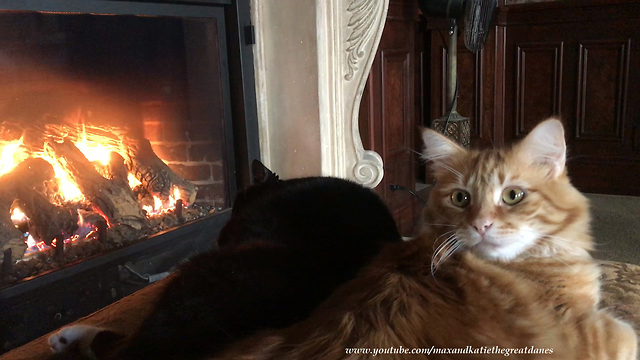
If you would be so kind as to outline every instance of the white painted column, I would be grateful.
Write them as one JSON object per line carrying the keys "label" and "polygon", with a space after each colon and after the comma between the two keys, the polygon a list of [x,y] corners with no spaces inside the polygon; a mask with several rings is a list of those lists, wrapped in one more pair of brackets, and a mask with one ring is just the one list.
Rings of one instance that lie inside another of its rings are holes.
{"label": "white painted column", "polygon": [[253,0],[252,12],[256,29],[256,42],[255,56],[261,155],[265,164],[284,178],[315,175],[333,176],[350,179],[370,187],[375,187],[382,179],[384,172],[381,158],[376,152],[364,150],[358,128],[359,106],[367,79],[382,33],[388,8],[388,0]]}

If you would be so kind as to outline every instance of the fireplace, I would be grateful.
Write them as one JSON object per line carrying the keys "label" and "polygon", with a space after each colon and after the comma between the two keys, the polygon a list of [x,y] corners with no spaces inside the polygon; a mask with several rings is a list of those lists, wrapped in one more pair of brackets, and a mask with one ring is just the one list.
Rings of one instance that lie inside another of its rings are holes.
{"label": "fireplace", "polygon": [[22,0],[4,2],[0,11],[0,247],[2,251],[0,277],[0,342],[3,352],[94,311],[161,278],[194,253],[210,249],[220,228],[225,224],[237,188],[248,184],[248,163],[258,155],[251,49],[245,36],[250,36],[248,2],[227,0],[140,2],[93,0],[79,2]]}

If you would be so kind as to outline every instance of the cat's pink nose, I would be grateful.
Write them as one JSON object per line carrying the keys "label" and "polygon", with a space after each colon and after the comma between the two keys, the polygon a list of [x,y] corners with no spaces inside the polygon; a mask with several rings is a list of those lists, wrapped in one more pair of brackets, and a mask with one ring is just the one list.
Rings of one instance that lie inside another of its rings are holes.
{"label": "cat's pink nose", "polygon": [[480,235],[484,235],[489,229],[493,224],[493,221],[492,221],[488,219],[479,219],[481,220],[476,220],[473,224],[473,226],[477,231]]}

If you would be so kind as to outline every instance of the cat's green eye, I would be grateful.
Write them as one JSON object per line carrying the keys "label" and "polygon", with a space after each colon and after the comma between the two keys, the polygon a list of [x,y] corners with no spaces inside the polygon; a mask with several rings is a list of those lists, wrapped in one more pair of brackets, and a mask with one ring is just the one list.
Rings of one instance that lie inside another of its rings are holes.
{"label": "cat's green eye", "polygon": [[525,193],[522,189],[515,187],[509,187],[504,190],[502,194],[502,200],[508,205],[514,205],[522,201],[525,195]]}
{"label": "cat's green eye", "polygon": [[459,207],[463,208],[469,205],[470,201],[470,194],[467,192],[463,190],[457,190],[452,193],[451,198],[452,203],[456,206]]}

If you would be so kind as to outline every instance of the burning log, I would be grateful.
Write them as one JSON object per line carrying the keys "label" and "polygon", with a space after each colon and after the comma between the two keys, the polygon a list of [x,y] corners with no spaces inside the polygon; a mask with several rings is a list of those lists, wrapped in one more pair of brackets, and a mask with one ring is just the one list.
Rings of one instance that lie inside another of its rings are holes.
{"label": "burning log", "polygon": [[106,217],[110,224],[120,224],[129,226],[135,229],[140,229],[147,225],[147,220],[140,205],[132,195],[130,189],[119,181],[108,180],[101,176],[78,148],[69,139],[61,143],[49,142],[45,143],[45,150],[54,158],[76,183],[87,200]]}
{"label": "burning log", "polygon": [[40,158],[29,158],[18,165],[8,173],[0,176],[0,196],[5,195],[3,194],[14,192],[17,186],[25,186],[29,188],[34,188],[46,181],[54,178],[55,174],[53,167],[45,160]]}
{"label": "burning log", "polygon": [[51,245],[51,241],[60,234],[71,235],[77,227],[77,217],[70,211],[50,203],[46,197],[33,189],[40,186],[46,181],[53,179],[55,174],[53,167],[46,161],[42,159],[29,159],[19,165],[2,179],[10,182],[9,186],[11,193],[2,198],[7,202],[17,199],[20,210],[29,218],[29,231],[34,238],[44,241],[47,245]]}
{"label": "burning log", "polygon": [[125,160],[121,155],[116,152],[111,152],[109,161],[110,179],[121,182],[123,184],[127,185],[126,187],[128,188],[128,174],[129,172],[125,164]]}
{"label": "burning log", "polygon": [[13,261],[12,260],[12,250],[13,249],[9,248],[3,252],[2,263],[2,273],[6,274],[10,274],[12,270]]}
{"label": "burning log", "polygon": [[116,152],[110,152],[109,157],[109,164],[104,165],[99,161],[93,161],[92,163],[97,172],[104,177],[104,178],[121,182],[124,184],[128,184],[128,169],[124,163],[124,159],[121,155]]}
{"label": "burning log", "polygon": [[69,237],[73,234],[78,227],[77,223],[78,221],[77,214],[70,209],[65,209],[59,206],[52,204],[41,194],[21,186],[17,190],[17,196],[18,206],[29,219],[29,232],[35,239],[43,241],[48,245],[51,245],[52,240],[62,235],[62,239]]}
{"label": "burning log", "polygon": [[11,248],[11,259],[15,261],[22,258],[27,247],[22,238],[23,236],[22,232],[15,228],[11,219],[11,207],[18,194],[18,188],[32,190],[36,187],[42,185],[44,181],[54,178],[54,171],[50,164],[43,159],[31,158],[21,163],[8,173],[0,176],[0,251],[4,252]]}
{"label": "burning log", "polygon": [[9,249],[11,250],[11,257],[14,261],[21,259],[27,247],[23,239],[23,233],[14,226],[11,217],[11,205],[14,199],[6,197],[3,193],[0,197],[0,251],[4,252]]}
{"label": "burning log", "polygon": [[145,139],[140,140],[128,139],[125,141],[128,151],[128,156],[126,163],[128,169],[141,183],[151,195],[154,195],[163,200],[167,200],[172,193],[172,187],[177,187],[180,193],[180,198],[189,204],[193,204],[197,191],[197,187],[187,180],[178,175],[165,164],[154,152],[149,141]]}

